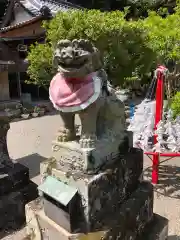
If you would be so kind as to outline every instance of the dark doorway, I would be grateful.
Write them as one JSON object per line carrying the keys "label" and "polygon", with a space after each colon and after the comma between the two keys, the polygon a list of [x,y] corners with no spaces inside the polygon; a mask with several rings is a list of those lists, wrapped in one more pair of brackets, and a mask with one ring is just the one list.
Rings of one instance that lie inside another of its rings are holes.
{"label": "dark doorway", "polygon": [[39,87],[33,84],[28,84],[27,85],[26,80],[29,80],[29,77],[27,73],[22,73],[20,74],[21,82],[21,89],[22,93],[30,93],[31,95],[32,100],[47,100],[49,96],[48,90],[44,89],[46,88]]}
{"label": "dark doorway", "polygon": [[13,99],[20,99],[22,93],[29,93],[31,96],[32,100],[48,100],[49,98],[49,96],[48,89],[47,89],[40,87],[37,86],[33,84],[28,84],[27,85],[26,80],[29,80],[29,75],[28,77],[27,73],[23,72],[24,73],[9,73],[9,84],[10,98]]}
{"label": "dark doorway", "polygon": [[15,73],[9,73],[9,86],[10,98],[13,99],[18,99],[20,97],[19,94],[18,83],[17,78],[17,74]]}

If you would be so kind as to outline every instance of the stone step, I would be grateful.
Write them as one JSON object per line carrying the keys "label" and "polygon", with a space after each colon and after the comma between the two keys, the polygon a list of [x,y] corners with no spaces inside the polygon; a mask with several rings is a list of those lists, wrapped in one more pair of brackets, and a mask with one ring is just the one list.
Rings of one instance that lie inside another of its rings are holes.
{"label": "stone step", "polygon": [[2,111],[6,109],[16,109],[16,105],[19,105],[21,103],[19,102],[21,101],[17,100],[12,101],[14,100],[10,101],[3,101],[1,102],[0,100],[0,111]]}

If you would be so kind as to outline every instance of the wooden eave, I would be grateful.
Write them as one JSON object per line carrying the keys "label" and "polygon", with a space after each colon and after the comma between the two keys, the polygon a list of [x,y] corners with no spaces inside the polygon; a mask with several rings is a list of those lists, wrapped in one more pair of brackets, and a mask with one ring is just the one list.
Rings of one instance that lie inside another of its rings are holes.
{"label": "wooden eave", "polygon": [[[44,33],[45,30],[41,26],[43,18],[42,16],[37,16],[39,17],[35,17],[28,21],[23,22],[13,26],[11,26],[4,28],[0,29],[0,37],[3,38],[23,37],[29,36],[38,35],[42,33]],[[37,34],[36,32],[37,30]]]}
{"label": "wooden eave", "polygon": [[27,21],[22,22],[18,24],[6,27],[0,29],[0,33],[2,33],[6,32],[11,31],[18,28],[23,28],[23,27],[34,23],[35,22],[40,21],[38,20],[42,20],[43,17],[41,16],[36,16],[38,17],[33,17],[33,18]]}

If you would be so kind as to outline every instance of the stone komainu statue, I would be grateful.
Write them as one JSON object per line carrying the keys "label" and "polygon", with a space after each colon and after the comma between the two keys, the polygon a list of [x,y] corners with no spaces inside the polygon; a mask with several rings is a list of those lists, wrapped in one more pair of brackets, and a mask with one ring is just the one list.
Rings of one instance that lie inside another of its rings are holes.
{"label": "stone komainu statue", "polygon": [[78,114],[80,118],[82,127],[80,139],[79,143],[81,148],[94,148],[98,140],[108,138],[124,137],[125,127],[124,104],[116,97],[115,92],[108,83],[106,72],[103,69],[103,63],[98,49],[91,44],[88,40],[81,39],[72,41],[64,40],[59,41],[55,50],[54,55],[53,64],[58,72],[51,81],[49,90],[50,98],[55,108],[60,111],[63,122],[62,128],[59,132],[58,141],[63,142],[72,141],[76,139],[75,114]]}

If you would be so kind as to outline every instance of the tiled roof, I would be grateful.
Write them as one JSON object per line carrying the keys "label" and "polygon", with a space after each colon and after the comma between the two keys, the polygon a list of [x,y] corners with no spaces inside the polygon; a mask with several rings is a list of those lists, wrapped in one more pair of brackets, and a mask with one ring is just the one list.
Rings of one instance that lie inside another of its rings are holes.
{"label": "tiled roof", "polygon": [[40,18],[41,20],[41,16],[36,16],[38,17],[31,17],[33,18],[27,21],[24,21],[15,25],[10,26],[2,28],[0,28],[0,33],[6,32],[13,29],[17,28],[22,27],[25,25],[31,24],[39,20]]}
{"label": "tiled roof", "polygon": [[[5,32],[11,30],[15,28],[18,28],[31,23],[38,20],[42,15],[41,11],[40,11],[42,7],[48,7],[50,10],[52,15],[54,15],[59,11],[65,11],[69,9],[75,9],[73,8],[80,9],[82,8],[78,6],[64,1],[58,0],[7,0],[7,10],[6,10],[4,18],[5,22],[8,22],[9,18],[10,18],[13,10],[13,7],[16,2],[21,4],[27,11],[31,13],[32,17],[30,20],[26,20],[19,23],[15,25],[7,26],[6,23],[0,28],[0,32]],[[11,7],[10,5],[11,3]]]}
{"label": "tiled roof", "polygon": [[69,9],[77,8],[80,9],[80,7],[76,5],[63,1],[53,0],[19,0],[19,1],[22,5],[25,8],[29,11],[36,16],[37,16],[41,13],[40,12],[41,7],[46,6],[50,9],[52,14],[54,15],[59,11],[65,11]]}

